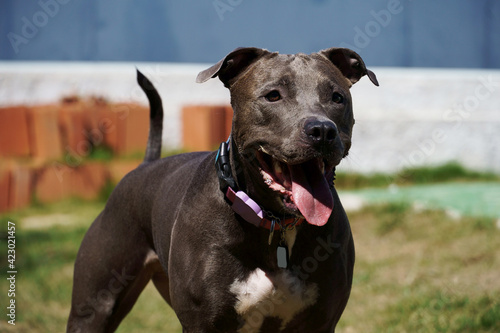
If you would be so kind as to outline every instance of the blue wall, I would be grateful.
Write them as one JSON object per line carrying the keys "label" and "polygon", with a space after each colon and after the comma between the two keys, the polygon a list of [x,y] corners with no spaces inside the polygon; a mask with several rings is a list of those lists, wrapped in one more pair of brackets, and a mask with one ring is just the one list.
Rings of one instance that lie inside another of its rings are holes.
{"label": "blue wall", "polygon": [[47,60],[197,62],[215,62],[228,52],[238,46],[256,46],[283,53],[309,53],[333,46],[351,47],[360,53],[369,65],[391,66],[500,68],[500,1],[496,0],[246,0],[44,0],[37,1],[0,0],[0,59],[27,60]]}

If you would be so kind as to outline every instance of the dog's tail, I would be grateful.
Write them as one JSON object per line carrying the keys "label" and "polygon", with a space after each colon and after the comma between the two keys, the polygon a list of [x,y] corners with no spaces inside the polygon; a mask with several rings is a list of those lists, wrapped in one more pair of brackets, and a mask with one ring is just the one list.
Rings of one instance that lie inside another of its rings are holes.
{"label": "dog's tail", "polygon": [[159,159],[161,155],[163,119],[163,110],[162,101],[156,89],[149,79],[146,77],[137,69],[137,82],[147,96],[150,106],[150,126],[148,139],[144,162],[150,162]]}

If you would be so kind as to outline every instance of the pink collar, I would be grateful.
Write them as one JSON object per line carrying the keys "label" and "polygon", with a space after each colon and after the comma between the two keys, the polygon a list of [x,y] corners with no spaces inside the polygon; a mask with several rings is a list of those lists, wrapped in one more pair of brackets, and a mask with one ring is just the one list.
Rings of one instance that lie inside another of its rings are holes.
{"label": "pink collar", "polygon": [[280,228],[290,229],[301,224],[304,220],[304,218],[290,218],[282,220],[278,218],[266,213],[262,208],[243,191],[238,191],[236,192],[229,186],[225,194],[227,199],[232,203],[231,208],[246,221],[257,227],[261,227],[272,231],[282,229]]}
{"label": "pink collar", "polygon": [[271,213],[267,213],[253,200],[243,191],[239,191],[235,181],[232,175],[229,154],[229,150],[230,136],[226,142],[221,143],[216,155],[215,166],[219,180],[220,189],[224,193],[227,200],[229,201],[234,212],[239,215],[246,221],[257,227],[261,227],[270,230],[270,240],[274,231],[284,229],[282,232],[293,229],[297,225],[301,224],[305,218],[290,218],[282,220]]}

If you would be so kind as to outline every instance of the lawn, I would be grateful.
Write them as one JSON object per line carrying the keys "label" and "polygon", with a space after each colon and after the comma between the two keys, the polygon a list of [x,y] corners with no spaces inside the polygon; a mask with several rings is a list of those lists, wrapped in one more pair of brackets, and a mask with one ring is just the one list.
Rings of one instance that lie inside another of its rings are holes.
{"label": "lawn", "polygon": [[[434,208],[415,208],[410,202],[396,201],[388,203],[373,203],[349,214],[356,244],[357,256],[352,294],[338,328],[340,332],[500,332],[500,233],[495,218],[484,216],[456,217]],[[103,202],[66,201],[62,203],[30,208],[23,211],[1,216],[0,289],[2,294],[0,308],[6,309],[8,284],[6,279],[7,263],[7,220],[16,223],[16,266],[18,271],[16,283],[16,326],[6,324],[4,313],[0,322],[0,332],[63,332],[69,309],[74,259],[83,235],[91,222],[104,206]],[[117,332],[181,332],[180,326],[172,311],[164,302],[153,287],[149,285],[130,314]]]}

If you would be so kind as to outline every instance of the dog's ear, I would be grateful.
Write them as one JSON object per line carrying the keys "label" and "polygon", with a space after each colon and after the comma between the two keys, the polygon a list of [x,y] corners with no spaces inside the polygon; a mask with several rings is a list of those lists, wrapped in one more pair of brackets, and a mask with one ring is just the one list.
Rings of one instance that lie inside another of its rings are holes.
{"label": "dog's ear", "polygon": [[353,84],[357,82],[362,76],[367,75],[373,84],[380,86],[375,75],[373,72],[367,69],[361,57],[355,52],[349,49],[345,48],[330,48],[325,50],[320,51],[320,53],[328,58],[343,74]]}
{"label": "dog's ear", "polygon": [[209,68],[199,73],[196,80],[197,83],[202,83],[212,78],[218,77],[228,89],[232,82],[231,81],[244,71],[248,66],[266,54],[271,53],[266,50],[258,48],[249,47],[247,48],[238,48],[227,55],[217,63]]}

